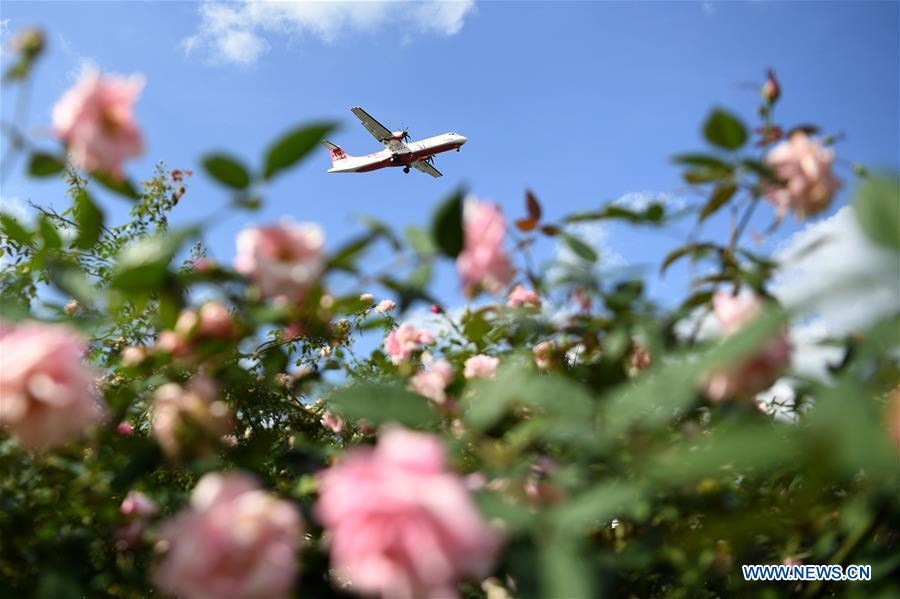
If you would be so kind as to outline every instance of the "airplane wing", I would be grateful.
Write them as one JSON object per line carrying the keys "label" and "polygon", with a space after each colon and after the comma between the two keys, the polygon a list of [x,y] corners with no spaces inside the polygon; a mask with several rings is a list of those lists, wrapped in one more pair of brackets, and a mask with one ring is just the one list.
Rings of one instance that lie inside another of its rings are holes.
{"label": "airplane wing", "polygon": [[364,127],[379,141],[384,145],[394,151],[401,149],[405,144],[392,138],[392,132],[385,127],[360,107],[354,107],[351,110],[359,119]]}
{"label": "airplane wing", "polygon": [[419,160],[411,164],[412,167],[422,172],[430,175],[435,178],[443,176],[441,172],[440,172],[429,163],[423,160]]}

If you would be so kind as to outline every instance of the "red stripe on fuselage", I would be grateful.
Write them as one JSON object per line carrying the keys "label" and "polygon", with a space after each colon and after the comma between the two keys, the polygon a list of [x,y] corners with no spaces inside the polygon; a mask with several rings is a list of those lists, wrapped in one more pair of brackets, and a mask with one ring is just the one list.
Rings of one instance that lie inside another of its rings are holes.
{"label": "red stripe on fuselage", "polygon": [[401,163],[395,163],[391,157],[355,169],[355,172],[368,172],[388,167],[393,167],[408,166],[417,161],[425,159],[436,154],[452,150],[462,146],[462,144],[457,142],[451,142],[425,149],[398,155]]}

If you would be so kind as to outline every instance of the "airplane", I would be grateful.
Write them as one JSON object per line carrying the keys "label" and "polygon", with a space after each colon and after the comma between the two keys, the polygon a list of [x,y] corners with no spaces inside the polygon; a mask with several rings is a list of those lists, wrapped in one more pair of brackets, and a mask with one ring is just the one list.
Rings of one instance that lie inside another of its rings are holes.
{"label": "airplane", "polygon": [[327,140],[320,142],[330,151],[333,166],[328,173],[367,172],[387,167],[403,167],[404,173],[410,173],[410,167],[436,178],[443,175],[433,166],[434,155],[455,149],[457,151],[467,142],[467,138],[455,132],[451,132],[414,142],[407,143],[409,139],[408,131],[390,131],[360,107],[355,107],[350,110],[358,117],[364,127],[380,142],[385,146],[384,150],[364,156],[357,157],[348,155],[342,148]]}

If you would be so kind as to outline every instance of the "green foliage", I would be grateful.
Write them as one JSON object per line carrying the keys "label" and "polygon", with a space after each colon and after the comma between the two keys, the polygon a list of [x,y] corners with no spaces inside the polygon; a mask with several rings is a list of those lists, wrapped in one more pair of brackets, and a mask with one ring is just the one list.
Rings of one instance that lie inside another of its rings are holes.
{"label": "green foliage", "polygon": [[336,125],[332,123],[321,123],[296,128],[275,141],[266,153],[263,171],[264,179],[270,179],[281,171],[292,167],[308,154],[327,134],[335,129]]}
{"label": "green foliage", "polygon": [[50,154],[37,152],[31,155],[28,170],[29,174],[34,177],[45,177],[55,175],[61,173],[65,167],[65,163],[58,158]]}
{"label": "green foliage", "polygon": [[240,190],[246,189],[250,185],[251,181],[250,175],[245,166],[235,159],[223,154],[213,154],[205,157],[202,163],[204,168],[208,174],[219,182],[229,187]]}
{"label": "green foliage", "polygon": [[463,190],[458,190],[439,204],[434,214],[432,222],[432,236],[436,245],[445,256],[455,259],[463,248],[463,206],[464,194]]}
{"label": "green foliage", "polygon": [[868,236],[877,243],[893,250],[900,250],[900,193],[900,182],[895,178],[880,177],[866,180],[859,191],[855,209],[858,221]]}
{"label": "green foliage", "polygon": [[708,142],[723,149],[733,151],[741,148],[747,139],[747,133],[745,127],[738,117],[723,109],[716,109],[709,116],[704,124],[703,131],[705,137]]}
{"label": "green foliage", "polygon": [[430,408],[425,398],[392,385],[366,383],[340,389],[327,398],[328,403],[335,406],[337,412],[350,418],[360,418],[374,425],[389,423],[395,423],[413,427],[424,427],[435,421],[435,414]]}

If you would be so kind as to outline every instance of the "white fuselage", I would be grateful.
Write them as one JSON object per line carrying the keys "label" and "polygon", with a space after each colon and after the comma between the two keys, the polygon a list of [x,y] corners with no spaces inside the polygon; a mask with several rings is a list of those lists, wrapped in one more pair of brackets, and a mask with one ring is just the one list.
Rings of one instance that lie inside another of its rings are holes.
{"label": "white fuselage", "polygon": [[327,171],[330,173],[359,172],[365,172],[393,166],[408,166],[417,161],[427,159],[436,154],[458,149],[467,142],[467,137],[454,133],[448,133],[405,144],[398,143],[396,149],[385,148],[381,151],[363,156],[353,156],[347,155],[344,159],[334,160],[334,166]]}

